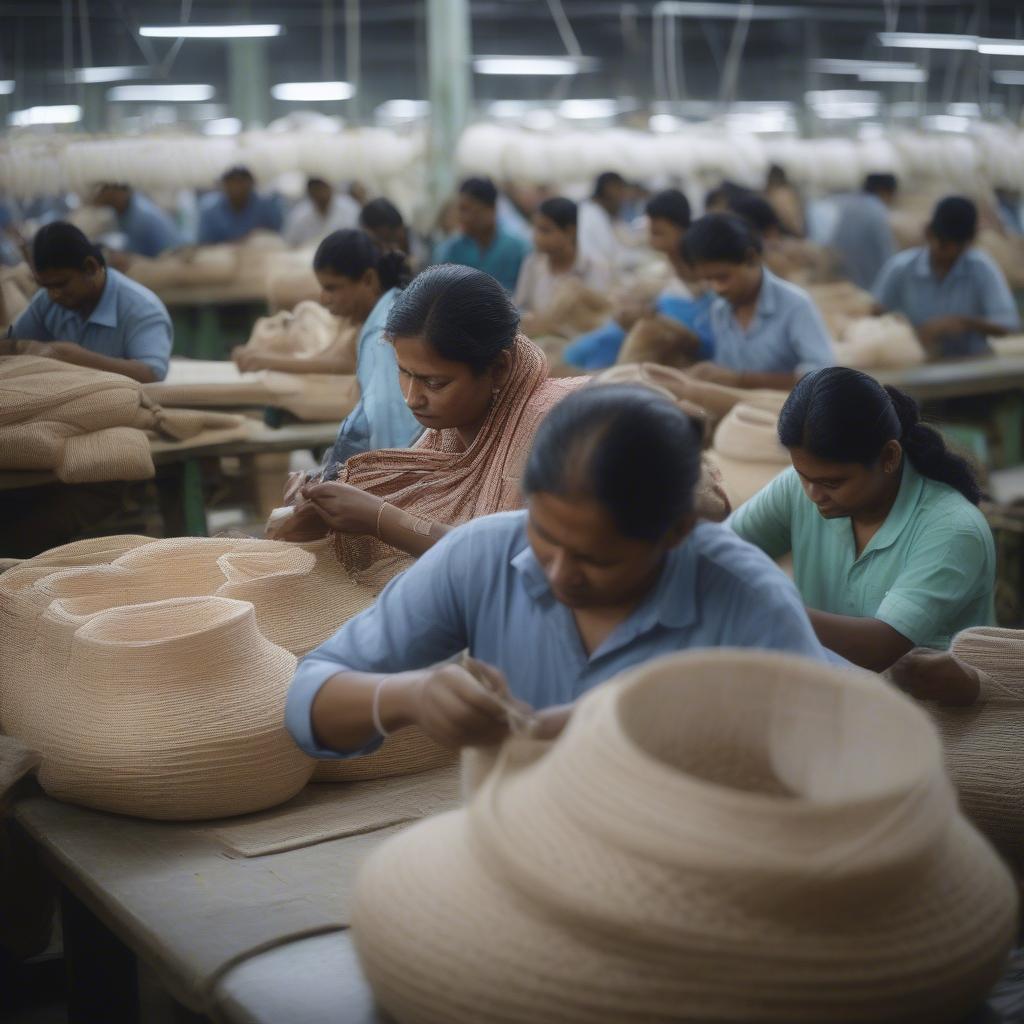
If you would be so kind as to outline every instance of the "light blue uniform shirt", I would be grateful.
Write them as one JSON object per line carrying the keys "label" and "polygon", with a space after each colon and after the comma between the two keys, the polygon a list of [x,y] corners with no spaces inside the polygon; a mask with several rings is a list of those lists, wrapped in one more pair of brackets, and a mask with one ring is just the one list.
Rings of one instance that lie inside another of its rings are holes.
{"label": "light blue uniform shirt", "polygon": [[711,308],[711,326],[714,342],[714,362],[738,372],[804,374],[833,364],[835,360],[828,331],[820,314],[810,298],[803,290],[781,279],[764,266],[763,278],[754,316],[746,330],[740,326],[729,303],[717,296]]}
{"label": "light blue uniform shirt", "polygon": [[[536,708],[571,702],[593,687],[628,668],[658,656],[690,648],[725,647],[776,649],[829,661],[816,638],[795,587],[769,558],[722,526],[703,522],[671,554],[651,594],[589,657],[584,650],[571,610],[557,601],[526,537],[526,511],[486,516],[455,529],[385,588],[374,605],[342,626],[335,635],[300,661],[287,701],[286,726],[300,747],[312,756],[335,757],[340,754],[318,747],[311,727],[311,705],[324,682],[338,671],[351,670],[390,674],[437,664],[468,648],[474,656],[501,669],[513,695]],[[379,738],[357,753],[366,753],[379,746]]]}
{"label": "light blue uniform shirt", "polygon": [[91,351],[108,357],[136,360],[150,366],[159,381],[166,376],[173,338],[171,319],[165,306],[153,292],[107,266],[107,280],[99,302],[87,319],[53,302],[43,288],[37,291],[28,306],[11,327],[9,336],[18,339],[45,341],[72,341]]}
{"label": "light blue uniform shirt", "polygon": [[171,217],[145,196],[133,191],[126,212],[118,216],[118,228],[127,237],[127,250],[152,258],[167,250],[181,246],[184,242]]}
{"label": "light blue uniform shirt", "polygon": [[919,646],[947,649],[953,636],[964,628],[992,623],[995,557],[992,533],[982,513],[951,486],[923,476],[905,459],[899,491],[886,520],[858,557],[850,518],[825,519],[806,495],[795,469],[789,468],[733,513],[727,523],[742,537],[776,559],[792,551],[795,582],[807,607],[844,616],[879,619]]}
{"label": "light blue uniform shirt", "polygon": [[397,363],[393,346],[384,339],[384,330],[389,313],[399,294],[399,289],[392,289],[381,296],[363,325],[358,339],[356,376],[360,387],[360,397],[356,406],[340,425],[335,443],[325,462],[324,479],[334,479],[338,469],[351,455],[370,450],[408,447],[421,431],[422,427],[408,408],[401,390]]}
{"label": "light blue uniform shirt", "polygon": [[[1020,326],[1018,312],[1006,280],[1001,271],[987,254],[973,248],[966,250],[943,279],[938,279],[933,272],[927,246],[899,252],[887,262],[874,285],[873,293],[877,302],[886,309],[904,314],[916,328],[937,317],[956,315],[982,318],[1012,331]],[[974,355],[989,352],[986,337],[977,331],[943,339],[942,354],[949,357]]]}
{"label": "light blue uniform shirt", "polygon": [[884,264],[897,251],[886,204],[872,193],[858,193],[841,197],[839,201],[839,216],[828,245],[839,253],[842,270],[851,281],[864,290],[870,290]]}
{"label": "light blue uniform shirt", "polygon": [[221,191],[203,197],[200,201],[198,239],[199,244],[209,244],[235,241],[244,237],[254,230],[261,229],[280,232],[283,222],[283,211],[280,199],[277,195],[264,195],[254,192],[247,206],[239,211],[234,209]]}
{"label": "light blue uniform shirt", "polygon": [[511,294],[515,289],[522,263],[531,248],[526,241],[506,231],[499,224],[492,244],[485,251],[481,250],[477,242],[465,235],[459,234],[440,243],[435,250],[433,263],[453,263],[468,266],[490,274]]}

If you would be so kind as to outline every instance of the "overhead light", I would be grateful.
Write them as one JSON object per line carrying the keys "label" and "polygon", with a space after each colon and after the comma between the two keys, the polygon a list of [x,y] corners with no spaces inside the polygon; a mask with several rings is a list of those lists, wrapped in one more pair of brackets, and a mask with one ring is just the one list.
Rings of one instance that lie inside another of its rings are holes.
{"label": "overhead light", "polygon": [[378,106],[375,111],[375,116],[381,119],[391,121],[411,121],[420,119],[429,115],[431,107],[430,101],[424,100],[401,99],[392,99]]}
{"label": "overhead light", "polygon": [[491,101],[487,106],[488,114],[493,117],[500,118],[520,118],[530,111],[536,108],[537,104],[532,101],[513,99]]}
{"label": "overhead light", "polygon": [[280,35],[283,27],[278,24],[236,24],[234,25],[196,25],[144,26],[139,29],[140,36],[158,38],[203,38],[212,39],[273,37]]}
{"label": "overhead light", "polygon": [[928,81],[928,74],[924,69],[915,67],[905,68],[883,68],[864,69],[858,73],[858,79],[863,82],[921,83]]}
{"label": "overhead light", "polygon": [[544,76],[574,75],[580,72],[592,70],[597,66],[597,62],[591,58],[574,57],[512,56],[498,56],[480,56],[473,59],[473,68],[478,74],[489,75]]}
{"label": "overhead light", "polygon": [[186,102],[200,102],[212,99],[215,94],[214,86],[206,84],[159,84],[155,85],[135,85],[115,87],[107,91],[107,99],[111,102],[165,102],[169,103]]}
{"label": "overhead light", "polygon": [[791,106],[787,104],[772,104],[767,102],[759,105],[737,105],[722,118],[723,125],[734,131],[761,134],[794,131],[797,127]]}
{"label": "overhead light", "polygon": [[8,95],[14,92],[15,86],[15,80],[0,80],[0,95]]}
{"label": "overhead light", "polygon": [[878,33],[878,38],[884,46],[898,48],[953,50],[976,50],[978,46],[978,38],[974,36],[948,34],[893,32]]}
{"label": "overhead light", "polygon": [[569,119],[603,119],[610,118],[619,112],[620,106],[618,99],[570,99],[562,101],[558,106],[558,113],[561,117]]}
{"label": "overhead light", "polygon": [[976,103],[970,102],[959,102],[949,104],[946,109],[947,114],[960,117],[973,118],[981,118],[982,114],[980,106]]}
{"label": "overhead light", "polygon": [[224,117],[210,120],[203,124],[202,128],[202,132],[207,135],[216,136],[227,136],[239,134],[242,128],[242,123],[240,119],[233,117]]}
{"label": "overhead light", "polygon": [[[997,84],[1008,85],[1024,85],[1024,71],[1006,70],[992,72],[992,78]],[[4,84],[0,82],[0,87]]]}
{"label": "overhead light", "polygon": [[8,116],[8,123],[15,127],[24,127],[38,125],[75,123],[81,120],[82,114],[81,106],[75,105],[52,105],[50,106],[36,106],[13,112]]}
{"label": "overhead light", "polygon": [[822,90],[806,92],[805,99],[818,118],[826,120],[849,120],[876,116],[879,110],[880,96],[877,92],[856,90]]}
{"label": "overhead light", "polygon": [[651,13],[655,16],[672,16],[684,18],[715,18],[733,20],[741,17],[756,20],[806,18],[808,13],[807,9],[796,6],[756,6],[752,4],[740,3],[695,2],[695,0],[664,0],[655,5]]}
{"label": "overhead light", "polygon": [[898,62],[850,59],[842,59],[823,58],[810,61],[811,71],[823,74],[858,75],[862,72],[885,69],[894,70],[916,70],[918,65],[908,62]]}
{"label": "overhead light", "polygon": [[980,53],[988,55],[1017,56],[1024,56],[1024,40],[1000,39],[992,39],[980,38],[977,42],[977,48]]}
{"label": "overhead light", "polygon": [[526,112],[523,116],[523,125],[531,130],[540,131],[548,131],[554,128],[559,124],[559,120],[554,111],[548,108],[538,108]]}
{"label": "overhead light", "polygon": [[350,99],[356,91],[350,82],[330,81],[328,82],[301,82],[281,83],[274,85],[271,89],[271,95],[276,99],[282,101],[309,102],[337,101]]}
{"label": "overhead light", "polygon": [[149,74],[149,69],[141,66],[99,66],[95,67],[76,68],[66,77],[72,83],[91,84],[113,82],[145,77]]}
{"label": "overhead light", "polygon": [[668,134],[680,131],[684,126],[685,122],[673,115],[669,114],[653,114],[648,121],[648,127],[650,131],[660,134]]}
{"label": "overhead light", "polygon": [[966,132],[972,125],[971,119],[966,117],[945,114],[943,115],[933,115],[923,118],[924,126],[935,130],[957,132]]}

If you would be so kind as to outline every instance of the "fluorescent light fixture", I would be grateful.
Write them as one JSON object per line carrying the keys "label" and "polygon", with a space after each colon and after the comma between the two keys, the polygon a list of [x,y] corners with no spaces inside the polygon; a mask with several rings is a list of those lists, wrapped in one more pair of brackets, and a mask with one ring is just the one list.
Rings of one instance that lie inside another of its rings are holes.
{"label": "fluorescent light fixture", "polygon": [[879,113],[880,96],[877,92],[856,90],[822,90],[807,92],[804,98],[819,119],[830,120],[843,120],[873,117]]}
{"label": "fluorescent light fixture", "polygon": [[392,99],[378,106],[375,111],[375,115],[383,120],[396,121],[409,121],[421,119],[429,115],[431,107],[430,101],[424,100],[401,99]]}
{"label": "fluorescent light fixture", "polygon": [[715,18],[731,20],[744,16],[753,20],[807,18],[808,9],[795,6],[758,6],[734,3],[696,2],[692,0],[664,0],[655,5],[651,13],[655,16],[673,16],[683,18]]}
{"label": "fluorescent light fixture", "polygon": [[529,111],[535,109],[537,104],[527,100],[508,99],[491,101],[487,107],[489,115],[499,118],[521,118]]}
{"label": "fluorescent light fixture", "polygon": [[[992,80],[998,84],[1005,85],[1024,85],[1024,71],[1008,70],[1001,70],[992,73]],[[0,87],[4,84],[0,82]]]}
{"label": "fluorescent light fixture", "polygon": [[876,61],[872,60],[822,58],[811,60],[811,71],[823,74],[858,75],[866,71],[872,71],[885,69],[894,70],[916,70],[918,65],[908,62]]}
{"label": "fluorescent light fixture", "polygon": [[551,76],[574,75],[582,71],[592,70],[598,65],[594,59],[568,56],[562,57],[528,56],[508,56],[489,55],[473,58],[473,70],[479,74],[488,75]]}
{"label": "fluorescent light fixture", "polygon": [[981,108],[977,103],[971,102],[956,102],[948,105],[946,109],[947,114],[955,116],[971,118],[981,118],[982,114]]}
{"label": "fluorescent light fixture", "polygon": [[8,123],[15,127],[24,127],[38,125],[75,123],[81,120],[82,114],[81,106],[75,105],[52,105],[50,106],[37,106],[13,112],[8,116]]}
{"label": "fluorescent light fixture", "polygon": [[280,83],[271,87],[271,94],[276,100],[294,102],[317,102],[346,100],[354,96],[355,90],[351,83],[340,81],[327,81],[325,82],[300,82]]}
{"label": "fluorescent light fixture", "polygon": [[98,66],[73,69],[67,79],[72,83],[91,84],[121,81],[149,76],[149,69],[141,66]]}
{"label": "fluorescent light fixture", "polygon": [[203,124],[202,131],[205,135],[216,136],[228,136],[240,134],[242,127],[242,123],[239,118],[231,117],[224,117],[210,120]]}
{"label": "fluorescent light fixture", "polygon": [[0,80],[0,95],[8,95],[14,92],[15,86],[15,80]]}
{"label": "fluorescent light fixture", "polygon": [[556,127],[559,123],[559,119],[553,110],[546,108],[538,108],[526,112],[523,116],[523,125],[531,130],[540,131],[548,131]]}
{"label": "fluorescent light fixture", "polygon": [[604,119],[613,117],[621,108],[618,100],[601,98],[603,99],[570,99],[562,101],[558,107],[558,113],[561,117],[569,119]]}
{"label": "fluorescent light fixture", "polygon": [[928,128],[941,131],[960,132],[966,132],[972,125],[971,119],[966,117],[944,114],[942,115],[934,115],[923,118],[922,123]]}
{"label": "fluorescent light fixture", "polygon": [[212,85],[204,84],[149,84],[142,85],[117,86],[107,91],[107,100],[111,102],[164,102],[168,103],[187,102],[200,102],[212,99],[216,92]]}
{"label": "fluorescent light fixture", "polygon": [[858,73],[858,79],[863,82],[922,83],[928,81],[928,73],[922,68],[913,67],[907,68],[883,68],[864,69]]}
{"label": "fluorescent light fixture", "polygon": [[792,131],[796,129],[796,122],[791,109],[788,105],[771,106],[767,104],[761,107],[735,108],[724,115],[722,120],[726,127],[733,131],[754,133],[754,134]]}
{"label": "fluorescent light fixture", "polygon": [[974,36],[948,34],[893,32],[883,32],[878,34],[879,41],[885,46],[899,48],[953,50],[976,50],[978,46],[978,39]]}
{"label": "fluorescent light fixture", "polygon": [[655,133],[662,134],[668,134],[677,132],[682,130],[685,122],[673,115],[669,114],[655,114],[650,117],[648,123],[649,130]]}
{"label": "fluorescent light fixture", "polygon": [[980,38],[977,42],[977,48],[980,53],[988,55],[1017,56],[1024,56],[1024,40],[1000,39],[992,39]]}
{"label": "fluorescent light fixture", "polygon": [[141,36],[156,38],[199,38],[214,39],[276,37],[282,33],[282,26],[278,24],[237,24],[233,25],[198,25],[142,26],[139,31]]}

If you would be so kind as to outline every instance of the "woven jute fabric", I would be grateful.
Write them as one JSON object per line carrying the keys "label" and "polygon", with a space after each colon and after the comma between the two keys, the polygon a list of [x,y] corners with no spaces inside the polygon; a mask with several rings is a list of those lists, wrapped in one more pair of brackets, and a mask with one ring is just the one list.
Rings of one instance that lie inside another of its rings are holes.
{"label": "woven jute fabric", "polygon": [[894,314],[888,314],[883,316],[862,318],[851,321],[843,328],[834,345],[838,364],[861,369],[890,369],[917,365],[925,361],[926,356],[913,328],[904,317]]}
{"label": "woven jute fabric", "polygon": [[[66,669],[49,673],[47,699],[26,703],[18,735],[42,754],[39,781],[50,796],[102,810],[150,818],[180,820],[212,818],[261,810],[293,797],[308,781],[314,764],[296,748],[283,726],[282,708],[296,658],[260,635],[251,604],[219,598],[180,598],[109,609],[88,617],[72,634]],[[62,616],[59,600],[46,615]]]}
{"label": "woven jute fabric", "polygon": [[716,428],[709,458],[721,473],[724,488],[731,504],[735,508],[744,503],[790,465],[789,455],[778,439],[776,414],[767,410],[744,404],[737,404]]}
{"label": "woven jute fabric", "polygon": [[960,632],[953,640],[950,653],[981,673],[981,690],[978,701],[968,708],[936,707],[931,709],[943,739],[947,769],[957,789],[964,812],[1019,870],[1024,869],[1024,760],[1021,751],[1024,728],[1024,631],[990,627],[976,627]]}
{"label": "woven jute fabric", "polygon": [[281,311],[272,316],[258,318],[249,339],[241,351],[252,356],[267,355],[291,360],[291,372],[304,372],[304,366],[310,359],[329,360],[336,364],[334,371],[339,374],[355,374],[357,330],[349,321],[337,318],[316,301],[302,301],[291,312]]}
{"label": "woven jute fabric", "polygon": [[38,287],[27,264],[22,263],[12,267],[0,268],[0,296],[6,316],[5,320],[0,319],[0,327],[5,327],[14,322],[17,318],[28,306]]}
{"label": "woven jute fabric", "polygon": [[722,650],[685,653],[650,662],[593,690],[581,700],[565,734],[548,750],[534,741],[508,743],[466,808],[415,824],[371,854],[358,877],[352,926],[364,970],[382,1007],[402,1024],[468,1024],[482,1019],[503,1024],[620,1024],[660,1022],[888,1022],[940,1024],[962,1020],[997,977],[1014,938],[1017,896],[1013,879],[989,845],[962,816],[942,766],[940,742],[925,713],[874,677],[776,653]]}

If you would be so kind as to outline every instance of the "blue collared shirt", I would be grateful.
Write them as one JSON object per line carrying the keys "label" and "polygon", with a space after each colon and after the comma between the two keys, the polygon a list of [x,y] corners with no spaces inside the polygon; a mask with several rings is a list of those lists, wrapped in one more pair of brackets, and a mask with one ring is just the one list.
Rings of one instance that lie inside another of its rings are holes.
{"label": "blue collared shirt", "polygon": [[[726,647],[776,649],[829,661],[817,640],[794,585],[768,557],[723,526],[703,522],[669,555],[656,585],[644,602],[588,657],[570,609],[557,601],[526,537],[526,511],[489,515],[455,529],[386,587],[374,605],[342,626],[335,635],[300,661],[287,701],[286,726],[300,747],[314,757],[346,756],[318,747],[311,726],[311,706],[323,682],[341,670],[394,673],[436,664],[465,650],[504,672],[513,695],[536,708],[571,702],[602,681],[651,658],[689,648]],[[357,753],[374,750],[379,739]]]}
{"label": "blue collared shirt", "polygon": [[388,314],[400,293],[398,289],[391,289],[378,300],[362,328],[358,339],[356,376],[360,386],[360,397],[356,406],[340,425],[335,443],[325,462],[324,479],[334,479],[339,468],[351,455],[370,450],[408,447],[423,429],[409,409],[401,390],[394,348],[383,336]]}
{"label": "blue collared shirt", "polygon": [[896,249],[886,204],[871,192],[845,195],[839,200],[839,216],[829,244],[839,255],[842,269],[850,280],[862,289],[870,290],[884,264],[895,253]]}
{"label": "blue collared shirt", "polygon": [[183,240],[171,217],[145,196],[133,191],[129,203],[128,209],[118,217],[119,230],[126,235],[128,250],[152,258],[167,250],[182,246]]}
{"label": "blue collared shirt", "polygon": [[166,376],[173,338],[171,319],[165,306],[153,292],[108,266],[105,286],[98,305],[87,318],[52,301],[44,288],[37,291],[28,306],[12,325],[8,336],[18,339],[45,341],[72,341],[92,352],[114,358],[137,360],[151,367],[159,381]]}
{"label": "blue collared shirt", "polygon": [[[944,278],[938,279],[933,272],[928,247],[920,247],[895,254],[884,266],[872,288],[876,301],[887,310],[903,313],[916,328],[935,318],[953,315],[983,318],[1012,331],[1020,327],[1019,314],[1003,273],[987,254],[972,247],[965,251]],[[943,338],[942,355],[949,357],[974,355],[989,352],[986,337],[977,331]]]}
{"label": "blue collared shirt", "polygon": [[521,266],[530,248],[527,242],[506,231],[499,225],[491,245],[485,250],[481,250],[477,242],[468,236],[460,234],[439,243],[434,255],[433,263],[453,263],[472,267],[490,274],[510,293],[515,290]]}
{"label": "blue collared shirt", "polygon": [[714,362],[737,372],[804,374],[833,364],[835,360],[828,331],[819,312],[806,292],[775,275],[764,266],[762,283],[753,319],[746,329],[739,324],[729,303],[718,296],[711,308],[711,324],[714,341]]}
{"label": "blue collared shirt", "polygon": [[283,211],[280,199],[277,195],[263,195],[254,192],[247,206],[240,210],[235,210],[221,191],[204,196],[200,202],[198,240],[199,244],[209,244],[235,241],[244,237],[254,230],[261,229],[280,232],[283,222]]}

